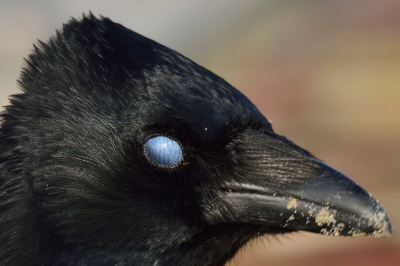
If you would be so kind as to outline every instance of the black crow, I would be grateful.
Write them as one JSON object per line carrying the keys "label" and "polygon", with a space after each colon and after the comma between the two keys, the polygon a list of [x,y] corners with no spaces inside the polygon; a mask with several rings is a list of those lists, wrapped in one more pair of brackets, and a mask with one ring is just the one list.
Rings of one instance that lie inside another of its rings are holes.
{"label": "black crow", "polygon": [[47,43],[40,42],[26,61],[19,83],[22,93],[11,97],[11,103],[2,114],[0,134],[0,265],[15,266],[54,266],[197,265],[223,265],[249,240],[265,235],[286,233],[301,230],[336,236],[391,235],[391,226],[384,210],[371,195],[353,181],[285,138],[275,133],[268,121],[246,97],[221,78],[174,51],[105,18],[99,19],[90,14],[79,20],[73,19]]}

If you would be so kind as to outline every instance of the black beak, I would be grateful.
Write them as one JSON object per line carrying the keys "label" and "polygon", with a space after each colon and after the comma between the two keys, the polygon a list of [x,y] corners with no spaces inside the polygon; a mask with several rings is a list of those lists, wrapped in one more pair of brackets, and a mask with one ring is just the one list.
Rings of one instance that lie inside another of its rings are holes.
{"label": "black beak", "polygon": [[343,174],[325,164],[283,137],[273,134],[260,133],[254,130],[249,130],[238,136],[239,140],[233,153],[237,154],[238,160],[234,175],[214,193],[215,198],[203,206],[208,206],[204,211],[205,220],[211,224],[228,223],[241,223],[263,225],[274,228],[282,228],[292,231],[300,230],[336,236],[350,236],[354,237],[370,235],[378,237],[385,235],[390,236],[392,231],[391,225],[384,209],[371,195],[356,183]]}

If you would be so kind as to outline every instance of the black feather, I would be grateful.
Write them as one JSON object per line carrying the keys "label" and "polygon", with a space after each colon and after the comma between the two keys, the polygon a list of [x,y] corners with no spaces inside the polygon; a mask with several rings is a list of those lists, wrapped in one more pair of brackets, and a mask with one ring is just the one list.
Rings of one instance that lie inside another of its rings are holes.
{"label": "black feather", "polygon": [[[91,14],[79,21],[73,19],[47,43],[39,43],[26,61],[19,83],[21,93],[10,98],[11,103],[2,114],[2,124],[0,133],[0,265],[64,266],[149,265],[222,265],[234,255],[238,249],[251,239],[267,233],[274,234],[296,230],[278,223],[274,225],[255,222],[226,221],[223,211],[213,207],[223,202],[218,193],[225,188],[225,181],[242,182],[248,179],[249,173],[265,187],[275,187],[278,192],[302,184],[305,178],[315,175],[321,168],[309,153],[274,133],[268,121],[246,97],[222,79],[176,52],[119,25],[106,18],[97,19]],[[172,167],[160,167],[149,161],[143,146],[150,136],[161,135],[177,141],[182,149],[183,160]],[[216,218],[221,211],[222,223]]]}

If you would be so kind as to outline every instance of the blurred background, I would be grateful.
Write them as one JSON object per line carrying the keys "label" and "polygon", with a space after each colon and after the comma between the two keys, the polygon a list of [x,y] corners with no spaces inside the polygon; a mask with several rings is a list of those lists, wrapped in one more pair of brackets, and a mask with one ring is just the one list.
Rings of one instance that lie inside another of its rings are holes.
{"label": "blurred background", "polygon": [[16,83],[24,58],[28,55],[37,39],[45,41],[71,17],[80,17],[89,11],[106,16],[133,30],[174,49],[222,77],[250,98],[273,124],[275,131],[285,136],[360,183],[380,200],[391,220],[394,234],[391,238],[337,238],[307,233],[301,233],[275,238],[257,239],[242,249],[228,266],[263,265],[338,265],[345,266],[400,265],[400,155],[400,0],[339,0],[333,1],[245,0],[192,1],[178,0],[136,0],[90,1],[80,0],[58,1],[49,0],[23,1],[0,0],[0,107],[8,104],[8,95],[19,92]]}

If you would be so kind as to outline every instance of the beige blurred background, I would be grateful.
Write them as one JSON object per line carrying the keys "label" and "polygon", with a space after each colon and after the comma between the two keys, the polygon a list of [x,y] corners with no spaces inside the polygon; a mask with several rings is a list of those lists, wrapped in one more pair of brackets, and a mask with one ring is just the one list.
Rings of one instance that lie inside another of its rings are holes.
{"label": "beige blurred background", "polygon": [[307,265],[376,266],[400,265],[400,161],[400,0],[338,0],[334,1],[240,0],[195,1],[179,0],[84,1],[80,0],[58,1],[47,0],[37,1],[15,1],[1,0],[0,5],[0,107],[8,104],[7,96],[18,92],[16,83],[24,58],[29,54],[36,39],[45,41],[72,16],[78,17],[90,10],[94,13],[109,17],[127,27],[176,50],[221,76],[249,97],[273,124],[275,131],[285,136],[336,168],[349,175],[380,199],[392,222],[394,233],[391,238],[336,238],[307,233],[300,233],[285,237],[259,239],[252,242],[237,255],[230,266],[260,265]]}

